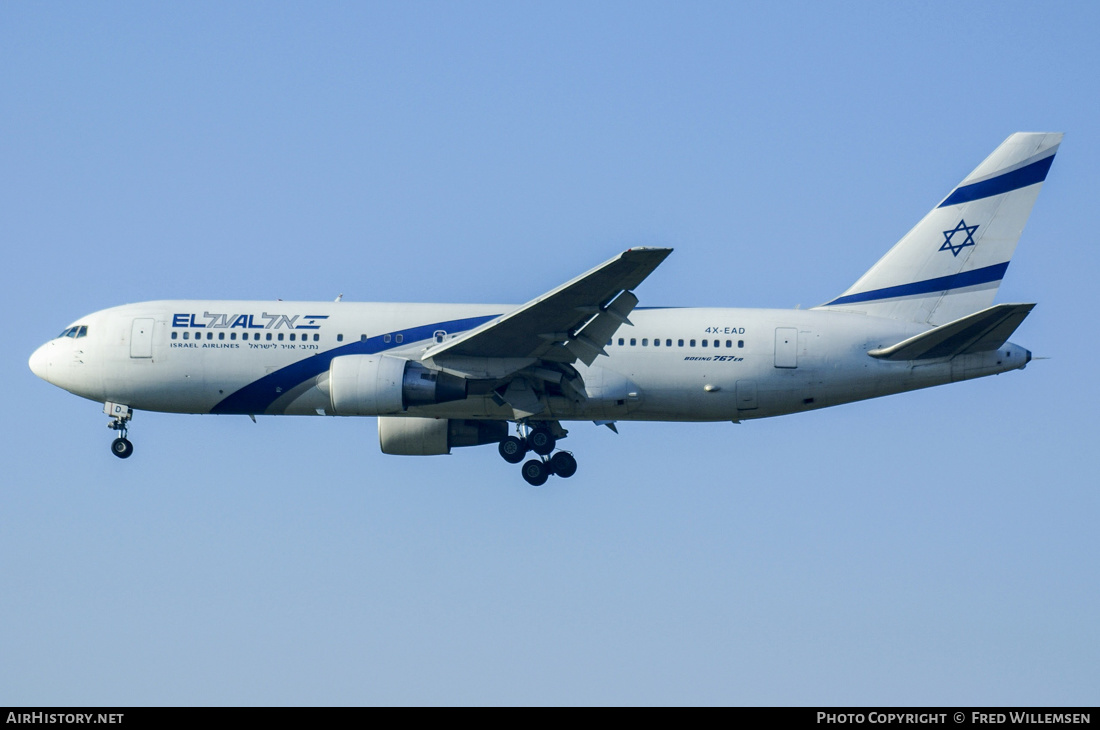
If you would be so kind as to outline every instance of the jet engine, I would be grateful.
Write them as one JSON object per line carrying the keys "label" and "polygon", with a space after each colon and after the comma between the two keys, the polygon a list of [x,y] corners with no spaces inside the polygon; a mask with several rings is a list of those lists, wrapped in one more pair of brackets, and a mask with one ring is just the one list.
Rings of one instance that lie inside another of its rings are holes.
{"label": "jet engine", "polygon": [[409,417],[378,417],[379,440],[382,452],[393,455],[441,455],[450,453],[451,448],[498,443],[508,435],[508,424],[503,421],[485,421],[458,419],[444,419]]}
{"label": "jet engine", "polygon": [[464,378],[428,368],[417,362],[387,355],[345,355],[331,360],[327,385],[333,411],[338,416],[366,416],[401,413],[412,406],[436,404],[465,399],[467,395],[467,383]]}

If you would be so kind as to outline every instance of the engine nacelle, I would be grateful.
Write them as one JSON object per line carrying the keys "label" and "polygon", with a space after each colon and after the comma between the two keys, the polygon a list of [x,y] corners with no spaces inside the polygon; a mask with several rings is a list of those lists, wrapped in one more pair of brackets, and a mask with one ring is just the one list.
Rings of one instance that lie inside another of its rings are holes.
{"label": "engine nacelle", "polygon": [[428,368],[416,362],[387,355],[347,355],[334,358],[331,363],[327,385],[333,411],[336,415],[351,416],[368,416],[401,413],[411,406],[436,404],[465,399],[467,395],[467,383],[464,378]]}
{"label": "engine nacelle", "polygon": [[508,434],[508,424],[503,421],[488,421],[407,417],[382,417],[378,419],[379,442],[383,453],[394,455],[442,455],[450,453],[451,448],[480,445],[501,442]]}

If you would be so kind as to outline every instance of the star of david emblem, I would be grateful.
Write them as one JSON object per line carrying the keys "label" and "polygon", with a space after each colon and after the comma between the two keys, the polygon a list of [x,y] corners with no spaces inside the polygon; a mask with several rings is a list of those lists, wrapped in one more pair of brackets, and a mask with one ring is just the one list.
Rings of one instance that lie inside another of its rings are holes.
{"label": "star of david emblem", "polygon": [[[974,246],[975,242],[973,236],[979,225],[967,226],[964,220],[960,220],[959,224],[953,229],[942,232],[946,239],[939,250],[941,251],[950,250],[956,258],[962,249],[968,246]],[[960,242],[961,234],[957,239],[955,235],[965,233],[965,238]]]}

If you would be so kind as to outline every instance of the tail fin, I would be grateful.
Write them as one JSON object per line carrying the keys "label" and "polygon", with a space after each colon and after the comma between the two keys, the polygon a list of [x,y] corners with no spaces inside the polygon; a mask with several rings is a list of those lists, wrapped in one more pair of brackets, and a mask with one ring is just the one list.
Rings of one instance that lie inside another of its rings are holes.
{"label": "tail fin", "polygon": [[823,307],[934,325],[945,324],[990,306],[1063,136],[1059,133],[1015,133],[1006,140],[849,289]]}

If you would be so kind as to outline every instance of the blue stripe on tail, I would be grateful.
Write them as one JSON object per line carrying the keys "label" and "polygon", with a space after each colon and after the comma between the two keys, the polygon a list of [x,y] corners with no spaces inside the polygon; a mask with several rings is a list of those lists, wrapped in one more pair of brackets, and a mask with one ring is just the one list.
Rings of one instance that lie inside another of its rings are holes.
{"label": "blue stripe on tail", "polygon": [[987,180],[956,188],[938,207],[945,207],[973,201],[1005,193],[1044,181],[1055,157],[1052,153],[1047,157],[1015,170]]}
{"label": "blue stripe on tail", "polygon": [[900,297],[948,291],[1002,280],[1010,262],[1003,263],[961,273],[900,285],[883,288],[840,297],[823,305],[828,306],[881,300]]}

